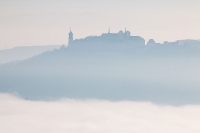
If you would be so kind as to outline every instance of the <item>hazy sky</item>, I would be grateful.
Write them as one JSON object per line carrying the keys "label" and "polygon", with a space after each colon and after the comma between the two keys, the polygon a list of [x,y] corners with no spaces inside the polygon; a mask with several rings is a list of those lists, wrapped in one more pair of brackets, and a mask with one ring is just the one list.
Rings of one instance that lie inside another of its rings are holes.
{"label": "hazy sky", "polygon": [[117,32],[124,29],[126,26],[128,30],[130,30],[132,35],[139,35],[143,37],[148,41],[148,39],[153,38],[158,42],[162,42],[166,40],[171,41],[179,39],[200,39],[200,0],[105,0],[55,0],[0,0],[0,49],[1,49],[17,46],[45,45],[56,44],[54,45],[67,44],[68,40],[68,33],[71,26],[74,33],[74,38],[82,38],[88,35],[99,35],[103,32],[107,32],[110,26],[112,32]]}

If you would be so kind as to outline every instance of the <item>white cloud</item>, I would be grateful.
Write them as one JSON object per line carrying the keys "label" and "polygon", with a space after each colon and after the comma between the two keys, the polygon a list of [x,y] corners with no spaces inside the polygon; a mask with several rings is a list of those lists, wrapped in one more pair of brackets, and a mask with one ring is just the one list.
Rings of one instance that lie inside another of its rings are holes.
{"label": "white cloud", "polygon": [[134,102],[128,101],[114,102],[98,100],[78,100],[64,99],[57,101],[52,101],[48,102],[42,101],[28,101],[21,99],[18,97],[7,94],[0,94],[0,132],[3,133],[61,133],[132,133],[190,133],[188,132],[196,133],[200,133],[200,125],[199,127],[200,119],[200,106],[194,105],[189,105],[180,107],[166,106],[161,106],[155,105],[151,103],[145,102]]}

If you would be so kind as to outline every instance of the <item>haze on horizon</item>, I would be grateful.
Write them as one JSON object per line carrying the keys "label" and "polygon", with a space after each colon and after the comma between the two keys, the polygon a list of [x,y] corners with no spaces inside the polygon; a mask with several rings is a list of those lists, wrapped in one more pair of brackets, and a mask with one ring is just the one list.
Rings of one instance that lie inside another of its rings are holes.
{"label": "haze on horizon", "polygon": [[149,1],[141,0],[133,0],[135,1],[127,0],[123,1],[117,0],[102,1],[98,0],[89,0],[81,1],[75,0],[71,1],[67,0],[66,1],[62,0],[55,1],[49,0],[35,1],[31,0],[27,1],[23,0],[16,1],[12,0],[1,0],[0,3],[0,49],[11,48],[11,47],[20,46],[47,45],[56,45],[67,44],[69,28],[72,27],[74,34],[74,38],[82,38],[91,35],[98,35],[107,32],[110,27],[112,32],[117,32],[124,29],[126,26],[128,30],[130,30],[132,35],[138,35],[142,37],[147,41],[151,38],[155,39],[156,42],[173,41],[180,39],[200,39],[200,8],[200,1],[194,0],[153,0]]}

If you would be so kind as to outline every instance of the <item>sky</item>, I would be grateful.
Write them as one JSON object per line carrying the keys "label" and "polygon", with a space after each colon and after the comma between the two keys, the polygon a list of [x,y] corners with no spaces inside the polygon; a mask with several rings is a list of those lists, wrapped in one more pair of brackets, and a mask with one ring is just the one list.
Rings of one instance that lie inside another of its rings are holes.
{"label": "sky", "polygon": [[19,0],[18,1],[12,0],[0,0],[0,49],[10,48],[18,46],[53,45],[60,45],[68,43],[68,33],[71,27],[75,39],[83,38],[89,35],[100,35],[107,32],[110,27],[111,32],[117,32],[126,28],[131,31],[131,35],[138,35],[143,37],[147,41],[152,38],[157,42],[172,41],[183,39],[200,39],[200,0],[124,0],[86,0],[82,1],[78,0]]}
{"label": "sky", "polygon": [[200,106],[195,105],[177,106],[178,107],[170,106],[160,106],[147,102],[133,102],[127,101],[113,102],[101,100],[87,100],[83,101],[70,99],[62,99],[55,101],[29,101],[19,98],[21,97],[0,93],[0,132],[5,133],[14,133],[12,132],[21,133],[36,133],[34,132],[41,133],[64,133],[68,132],[73,133],[120,133],[122,132],[131,133],[135,132],[140,133],[186,133],[190,132],[195,133],[199,133],[200,131],[199,122],[200,124],[200,117],[199,113],[200,109]]}

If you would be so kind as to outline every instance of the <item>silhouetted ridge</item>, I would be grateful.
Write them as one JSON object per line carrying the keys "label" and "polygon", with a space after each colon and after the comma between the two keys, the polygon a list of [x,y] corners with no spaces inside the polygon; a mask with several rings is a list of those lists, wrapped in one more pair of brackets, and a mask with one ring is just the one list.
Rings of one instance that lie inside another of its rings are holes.
{"label": "silhouetted ridge", "polygon": [[0,66],[0,92],[8,92],[12,93],[16,92],[23,97],[34,100],[42,100],[55,99],[63,97],[69,98],[86,99],[91,98],[117,101],[121,100],[148,101],[161,104],[171,104],[175,105],[192,104],[200,104],[200,92],[199,88],[200,84],[198,80],[200,77],[198,73],[200,65],[200,49],[199,45],[195,40],[195,44],[176,45],[177,42],[165,45],[157,44],[155,46],[139,45],[120,43],[72,43],[67,47],[63,46],[59,49],[46,52],[34,57],[20,62],[12,63]]}

